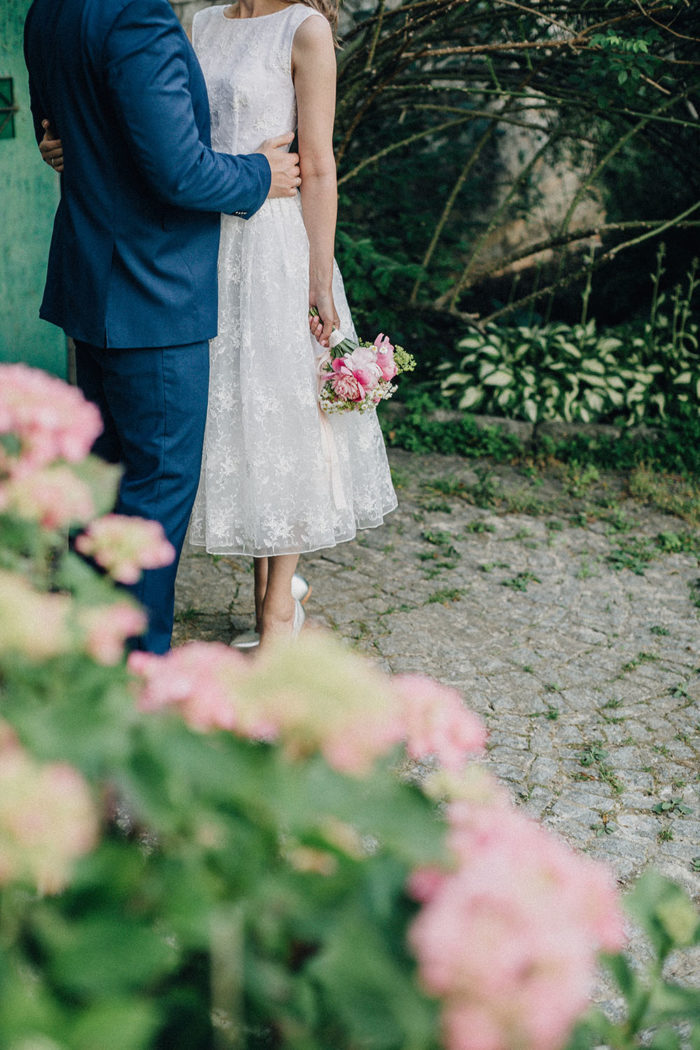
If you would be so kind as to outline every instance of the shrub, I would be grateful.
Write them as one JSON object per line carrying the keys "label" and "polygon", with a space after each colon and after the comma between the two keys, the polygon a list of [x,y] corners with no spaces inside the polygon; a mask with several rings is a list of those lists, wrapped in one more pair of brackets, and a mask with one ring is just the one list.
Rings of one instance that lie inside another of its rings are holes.
{"label": "shrub", "polygon": [[[547,421],[614,422],[629,425],[645,421],[654,422],[685,407],[700,407],[700,361],[697,355],[697,326],[689,322],[683,342],[664,341],[647,326],[641,335],[598,333],[594,319],[584,324],[554,323],[537,327],[501,328],[489,325],[484,332],[473,331],[458,343],[458,350],[465,351],[455,371],[448,363],[440,367],[448,373],[442,382],[442,392],[458,408],[537,422]],[[654,342],[654,352],[649,353],[649,343]]]}
{"label": "shrub", "polygon": [[[510,805],[501,788],[472,761],[484,746],[484,729],[452,690],[414,675],[391,679],[322,634],[310,632],[294,647],[281,647],[251,662],[225,645],[194,643],[163,657],[134,653],[127,669],[123,641],[143,626],[142,612],[125,600],[112,582],[171,556],[156,529],[134,520],[91,519],[109,506],[116,482],[114,470],[85,457],[95,431],[94,413],[56,382],[3,367],[0,371],[0,533],[3,567],[0,576],[0,1045],[9,1050],[216,1050],[228,1046],[321,1050],[366,1047],[426,1050],[557,1050],[583,1011],[597,950],[618,951],[623,941],[618,897],[606,869],[580,856]],[[622,956],[612,962],[635,1013],[619,1046],[631,1047],[641,1025],[692,1016],[695,999],[655,977],[654,993],[639,1004],[640,985]],[[663,885],[641,912],[652,924],[658,955],[699,940],[697,915],[679,890]],[[47,522],[41,483],[29,504],[10,498],[15,486],[52,469],[68,471],[81,494]],[[77,529],[106,572],[102,576],[66,547],[67,528]],[[575,1034],[576,1047],[594,1046],[604,1020],[594,1018]],[[419,783],[397,774],[411,759],[426,771]]]}

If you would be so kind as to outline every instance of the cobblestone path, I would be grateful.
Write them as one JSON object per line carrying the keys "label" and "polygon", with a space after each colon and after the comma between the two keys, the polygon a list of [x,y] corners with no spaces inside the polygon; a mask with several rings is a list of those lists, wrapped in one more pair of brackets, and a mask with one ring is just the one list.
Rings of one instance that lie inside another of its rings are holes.
{"label": "cobblestone path", "polygon": [[[488,763],[527,809],[576,847],[610,863],[624,885],[650,866],[679,882],[697,898],[700,888],[700,545],[697,528],[626,497],[621,479],[573,470],[559,477],[436,455],[417,455],[394,450],[390,456],[401,505],[383,528],[362,533],[355,542],[302,557],[301,570],[314,587],[307,608],[310,619],[333,630],[392,672],[424,672],[459,689],[468,705],[485,719],[490,729]],[[233,632],[253,626],[251,559],[188,554],[184,557],[179,576],[176,641],[199,638],[229,641]],[[699,953],[676,964],[679,977],[698,978]]]}

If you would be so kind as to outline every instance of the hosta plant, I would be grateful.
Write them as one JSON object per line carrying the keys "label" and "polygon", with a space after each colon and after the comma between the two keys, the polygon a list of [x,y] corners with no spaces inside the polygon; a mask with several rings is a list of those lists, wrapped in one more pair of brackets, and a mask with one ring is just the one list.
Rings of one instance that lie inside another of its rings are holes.
{"label": "hosta plant", "polygon": [[441,386],[443,394],[460,409],[522,419],[535,423],[542,421],[614,422],[627,425],[662,418],[681,405],[700,405],[700,360],[697,353],[697,326],[688,321],[683,341],[664,339],[656,328],[653,354],[648,352],[650,332],[637,335],[627,331],[599,333],[594,320],[572,326],[564,323],[508,328],[489,325],[483,332],[473,331],[458,343],[461,356],[456,368],[447,362],[440,367],[445,373]]}
{"label": "hosta plant", "polygon": [[[584,1015],[598,951],[605,950],[631,1008],[616,1046],[638,1046],[641,1026],[692,1020],[698,999],[654,976],[650,993],[619,952],[625,940],[618,896],[608,871],[568,847],[509,803],[504,791],[478,763],[486,732],[454,691],[418,676],[390,678],[319,631],[251,661],[223,644],[191,643],[164,657],[124,653],[125,640],[143,628],[143,615],[116,586],[172,556],[157,528],[105,514],[114,495],[115,473],[86,454],[100,425],[95,412],[65,385],[18,366],[0,367],[0,1046],[5,1050],[330,1050],[557,1050],[573,1038],[576,1048],[599,1045],[602,1020]],[[658,954],[698,942],[697,914],[673,887],[655,895],[641,910],[659,929]],[[85,563],[66,543],[69,528],[76,532],[75,547],[93,560]]]}

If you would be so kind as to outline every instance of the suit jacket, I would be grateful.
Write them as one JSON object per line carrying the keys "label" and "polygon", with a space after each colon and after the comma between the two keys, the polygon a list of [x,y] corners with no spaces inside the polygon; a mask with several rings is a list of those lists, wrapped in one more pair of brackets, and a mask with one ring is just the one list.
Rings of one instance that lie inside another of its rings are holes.
{"label": "suit jacket", "polygon": [[202,72],[189,42],[167,0],[34,0],[25,24],[25,53],[37,141],[42,138],[41,118],[47,118],[63,143],[65,168],[50,250],[46,288],[39,316],[62,327],[71,336],[97,346],[116,347],[172,346],[202,341],[217,334],[217,260],[221,211],[247,218],[262,205],[270,185],[270,166],[262,154],[235,157],[211,151],[209,105]]}

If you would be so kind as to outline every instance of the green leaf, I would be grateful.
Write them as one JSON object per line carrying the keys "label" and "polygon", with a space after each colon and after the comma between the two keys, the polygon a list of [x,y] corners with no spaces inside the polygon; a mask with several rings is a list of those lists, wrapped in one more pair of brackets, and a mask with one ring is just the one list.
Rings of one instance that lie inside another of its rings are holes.
{"label": "green leaf", "polygon": [[508,386],[513,382],[513,378],[512,374],[504,369],[496,369],[485,376],[481,375],[484,385],[489,386],[504,387]]}
{"label": "green leaf", "polygon": [[522,410],[526,419],[533,423],[537,421],[537,405],[532,399],[526,399],[523,401]]}
{"label": "green leaf", "polygon": [[679,1035],[671,1029],[666,1028],[656,1032],[648,1046],[649,1050],[680,1050],[681,1044]]}
{"label": "green leaf", "polygon": [[477,387],[471,387],[466,390],[460,399],[458,406],[461,409],[465,410],[473,407],[480,403],[483,397],[483,392]]}
{"label": "green leaf", "polygon": [[452,373],[443,380],[441,385],[443,392],[448,393],[450,387],[462,385],[469,381],[469,376],[459,373]]}
{"label": "green leaf", "polygon": [[626,904],[630,912],[641,924],[662,959],[672,947],[691,944],[700,934],[700,923],[696,909],[685,893],[679,886],[651,870],[640,878],[631,894],[626,899]]}
{"label": "green leaf", "polygon": [[347,908],[344,914],[339,915],[322,951],[309,966],[310,971],[330,999],[351,1036],[352,1045],[364,1045],[381,1050],[399,1046],[433,1046],[437,1022],[435,1004],[419,993],[413,980],[413,966],[402,954],[401,945],[392,945],[371,920],[365,918],[359,910]]}
{"label": "green leaf", "polygon": [[[125,1050],[147,1050],[159,1021],[159,1012],[154,1002],[134,997],[130,999],[113,1000],[88,1007],[81,1010],[77,1021],[71,1029],[70,1043],[72,1050]],[[109,966],[109,959],[104,959],[103,965]]]}
{"label": "green leaf", "polygon": [[655,1025],[667,1022],[677,1022],[681,1020],[700,1022],[700,990],[681,986],[662,981],[657,981],[653,988],[647,1020],[650,1025]]}
{"label": "green leaf", "polygon": [[95,916],[73,921],[70,925],[51,923],[44,919],[41,932],[43,942],[49,953],[47,967],[53,978],[64,989],[78,995],[98,998],[122,996],[126,990],[142,990],[144,985],[174,968],[177,958],[176,952],[166,942],[163,934],[125,916]]}
{"label": "green leaf", "polygon": [[87,485],[90,490],[96,510],[96,515],[100,516],[113,510],[116,500],[119,482],[123,471],[121,467],[117,465],[109,464],[96,456],[91,455],[82,461],[71,465],[71,471]]}

